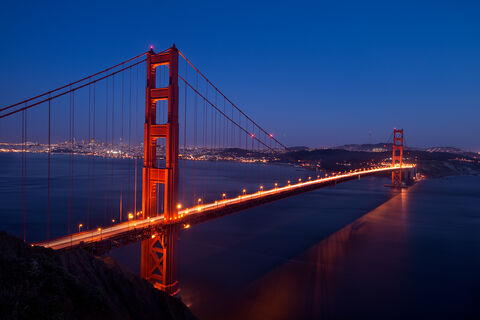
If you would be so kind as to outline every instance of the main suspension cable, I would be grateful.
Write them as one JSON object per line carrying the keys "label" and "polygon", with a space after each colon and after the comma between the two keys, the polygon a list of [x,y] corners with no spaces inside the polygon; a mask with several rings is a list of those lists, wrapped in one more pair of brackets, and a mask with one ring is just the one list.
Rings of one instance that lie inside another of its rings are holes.
{"label": "main suspension cable", "polygon": [[275,138],[252,119],[247,115],[239,108],[214,85],[213,84],[204,74],[200,72],[198,68],[196,68],[184,54],[180,51],[179,50],[179,54],[201,75],[205,80],[208,83],[217,91],[235,108],[249,120],[262,131],[268,136],[269,136],[281,146],[285,149],[287,149],[287,147]]}

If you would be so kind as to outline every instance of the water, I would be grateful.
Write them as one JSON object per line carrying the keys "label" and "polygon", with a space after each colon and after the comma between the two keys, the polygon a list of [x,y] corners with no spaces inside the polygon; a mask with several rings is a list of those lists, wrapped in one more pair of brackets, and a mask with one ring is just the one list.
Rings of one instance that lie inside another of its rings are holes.
{"label": "water", "polygon": [[[387,177],[370,177],[303,194],[207,222],[182,231],[179,246],[179,278],[183,300],[200,319],[342,319],[346,318],[385,319],[480,319],[480,208],[480,176],[464,176],[427,180],[399,193],[384,187]],[[187,197],[194,201],[201,187],[210,189],[201,196],[211,198],[224,191],[233,194],[244,187],[254,191],[260,184],[308,176],[307,172],[292,167],[205,162],[185,164],[185,177],[194,182],[183,185]],[[19,174],[18,155],[0,154],[1,229],[20,235],[21,223],[18,208]],[[105,172],[110,160],[96,159],[98,200],[92,221],[102,224],[105,200],[117,203],[108,207],[107,214],[118,214],[118,195],[121,190],[127,194],[132,191],[128,181],[132,171],[132,160],[113,160],[114,191],[104,193],[111,185]],[[28,183],[29,204],[27,213],[28,231],[38,230],[38,237],[44,236],[45,222],[45,158],[40,155],[29,155]],[[81,219],[88,207],[88,180],[85,174],[88,162],[81,158],[76,160],[75,205],[72,219]],[[55,173],[52,182],[59,197],[56,209],[68,210],[68,156],[57,156],[54,161]],[[112,256],[134,272],[139,273],[139,243],[110,252]],[[53,214],[62,221],[52,226],[52,232],[62,234],[66,226],[65,210]],[[133,197],[123,203],[125,210],[132,205]]]}
{"label": "water", "polygon": [[181,235],[180,276],[184,299],[201,319],[459,319],[480,319],[480,208],[480,177],[451,177],[441,179],[423,181],[414,187],[395,195],[385,202],[388,192],[383,189],[382,178],[365,179],[313,192],[199,226]]}
{"label": "water", "polygon": [[[128,212],[141,211],[142,159],[137,160],[137,185],[135,189],[135,161],[131,159],[123,159],[103,158],[64,154],[52,154],[50,188],[51,192],[50,229],[50,239],[71,233],[79,230],[78,225],[83,224],[83,230],[106,226],[128,219]],[[23,211],[26,219],[26,241],[33,242],[46,240],[46,233],[48,222],[48,164],[46,154],[28,153],[26,157],[26,175],[22,180],[22,161],[20,153],[0,153],[0,192],[2,229],[21,238],[23,237]],[[274,183],[286,184],[287,180],[307,179],[311,172],[285,165],[247,164],[232,162],[180,161],[179,180],[179,201],[184,208],[196,205],[199,198],[205,203],[221,199],[224,192],[229,197],[240,195],[244,188],[248,193],[257,191],[262,184],[265,189],[272,188]],[[163,212],[163,198],[158,195],[158,206]]]}

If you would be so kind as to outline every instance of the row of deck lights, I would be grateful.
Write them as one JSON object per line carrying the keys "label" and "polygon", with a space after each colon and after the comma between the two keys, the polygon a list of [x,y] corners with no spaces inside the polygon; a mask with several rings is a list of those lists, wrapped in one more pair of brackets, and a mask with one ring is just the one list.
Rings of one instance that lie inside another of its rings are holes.
{"label": "row of deck lights", "polygon": [[[385,167],[377,166],[372,168],[367,169],[361,168],[363,169],[353,169],[349,171],[339,172],[335,172],[331,174],[332,178],[334,176],[351,173],[368,171],[369,170],[374,170],[383,168]],[[197,211],[202,211],[202,206],[203,199],[198,197],[197,202],[198,206]],[[177,216],[169,219],[170,220],[176,220],[183,217],[183,213]],[[128,215],[128,220],[130,221],[134,219],[134,215],[130,212]],[[222,193],[222,200],[228,199],[226,193]],[[242,195],[246,197],[246,188],[242,188]],[[264,191],[263,185],[260,185],[259,189],[259,193]],[[84,224],[79,224],[78,228],[80,233]],[[274,184],[274,189],[278,189],[278,184],[276,181]],[[183,206],[180,204],[178,204],[176,209],[180,210]],[[288,180],[286,185],[290,186],[292,181]],[[138,211],[136,216],[140,216],[142,213],[142,211]],[[299,178],[298,181],[300,183],[302,182],[302,178]],[[311,181],[311,176],[309,176],[307,180]],[[96,229],[100,232],[103,229],[101,228]],[[320,175],[317,175],[317,179],[320,179]],[[115,219],[112,219],[112,223],[115,223]],[[324,178],[329,177],[326,173]],[[215,204],[218,204],[218,201],[215,201]],[[188,215],[188,208],[186,212]],[[190,225],[187,226],[190,227]]]}
{"label": "row of deck lights", "polygon": [[[128,221],[133,220],[134,216],[132,212],[129,212],[128,215]],[[83,223],[80,223],[78,226],[78,232],[80,233],[82,228],[84,227]],[[142,211],[138,211],[136,215],[138,216],[142,215],[143,212]],[[113,219],[111,221],[113,225],[116,221],[116,219]],[[102,228],[99,227],[98,229],[97,227],[97,231],[101,231]]]}
{"label": "row of deck lights", "polygon": [[[384,168],[380,166],[379,166],[367,169],[356,169],[348,171],[332,173],[331,175],[332,177],[334,176],[347,174],[357,172],[362,172],[370,170],[379,169]],[[242,189],[242,195],[246,195],[246,188]],[[278,188],[278,184],[276,181],[274,184],[274,189]],[[259,188],[261,190],[258,192],[262,192],[264,188],[261,184]],[[287,186],[291,185],[291,181],[289,179],[287,182]],[[310,175],[308,178],[309,182],[310,180],[311,182],[312,178]],[[299,178],[298,181],[300,183],[302,182],[302,178]],[[222,199],[226,199],[224,197],[225,193],[223,194],[222,195]],[[324,178],[326,178],[330,175],[326,174]],[[317,175],[317,179],[320,179],[320,175]]]}
{"label": "row of deck lights", "polygon": [[[362,172],[370,170],[379,169],[384,168],[382,167],[378,166],[373,168],[365,169],[356,169],[348,171],[332,173],[331,176],[335,176],[345,174],[356,172]],[[202,206],[201,205],[204,199],[200,198],[197,200],[198,206]],[[259,185],[259,193],[263,192],[265,190],[264,189],[263,185]],[[247,195],[246,191],[248,190],[244,189],[246,188],[242,189],[242,195],[245,196]],[[222,193],[222,200],[226,200],[226,193]],[[274,189],[278,188],[278,184],[276,181],[274,184]],[[291,185],[291,180],[287,180],[287,185]],[[312,178],[310,175],[307,179],[311,182]],[[203,207],[199,207],[196,211],[201,211]],[[302,178],[299,178],[298,181],[300,183],[302,182]],[[317,175],[317,179],[320,179],[320,175]],[[215,205],[219,203],[218,199],[215,203]],[[326,174],[325,177],[326,178],[330,175]]]}
{"label": "row of deck lights", "polygon": [[[128,215],[128,220],[131,221],[134,217],[133,213],[129,212]],[[180,215],[169,219],[172,220],[177,220],[177,218],[182,218],[184,214],[180,214]],[[353,172],[365,171],[368,169],[354,169]],[[199,206],[202,204],[202,198],[198,198],[197,202]],[[83,226],[81,222],[78,226],[79,232],[80,233]],[[263,192],[264,187],[261,184],[259,188],[260,189],[259,193]],[[226,200],[226,193],[222,193],[222,200]],[[246,188],[242,189],[242,193],[245,197],[246,193]],[[179,211],[182,207],[181,204],[177,204],[177,208]],[[274,184],[274,189],[278,188],[278,184],[276,181]],[[332,176],[342,174],[341,172],[333,173]],[[140,211],[135,216],[139,216],[144,212]],[[191,226],[185,223],[184,228],[188,228]],[[97,230],[99,232],[103,231],[100,226]],[[346,170],[343,174],[351,173],[352,173],[351,169],[348,173]],[[300,177],[297,182],[301,183],[302,179]],[[290,185],[291,181],[287,180],[287,185]],[[201,211],[202,207],[198,207],[197,211]],[[378,169],[382,168],[377,166],[372,169]],[[307,180],[311,181],[311,176],[309,176]],[[320,175],[317,175],[317,179],[320,179]],[[112,223],[115,223],[115,219],[112,219]],[[324,177],[328,177],[327,173]],[[156,237],[152,234],[152,238]],[[216,200],[215,203],[219,203]],[[186,212],[188,214],[188,208]],[[150,216],[148,219],[150,220]]]}

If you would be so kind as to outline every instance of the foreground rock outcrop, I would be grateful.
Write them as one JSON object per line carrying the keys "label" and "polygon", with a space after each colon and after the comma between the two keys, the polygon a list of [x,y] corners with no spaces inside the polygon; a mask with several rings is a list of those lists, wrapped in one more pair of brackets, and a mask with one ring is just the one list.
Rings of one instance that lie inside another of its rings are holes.
{"label": "foreground rock outcrop", "polygon": [[41,247],[31,247],[19,239],[0,231],[0,319],[160,319],[195,319],[191,312],[181,301],[155,289],[147,282],[121,267],[110,258],[99,259],[82,250],[77,250],[66,252],[58,252]]}

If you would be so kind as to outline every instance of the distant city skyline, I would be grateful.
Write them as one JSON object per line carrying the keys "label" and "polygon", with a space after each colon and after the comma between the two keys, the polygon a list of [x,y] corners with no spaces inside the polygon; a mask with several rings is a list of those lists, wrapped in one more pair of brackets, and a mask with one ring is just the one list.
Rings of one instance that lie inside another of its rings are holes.
{"label": "distant city skyline", "polygon": [[324,2],[268,5],[258,2],[159,3],[152,1],[137,1],[133,7],[131,2],[121,0],[114,2],[1,2],[0,7],[0,23],[2,31],[2,50],[0,54],[0,107],[40,93],[97,71],[147,50],[151,44],[158,51],[175,44],[234,102],[286,145],[317,147],[384,142],[394,127],[404,127],[407,145],[418,147],[457,147],[468,150],[480,152],[479,100],[480,74],[480,20],[480,4],[464,2],[388,2],[372,1],[365,3],[350,1],[339,3]]}

